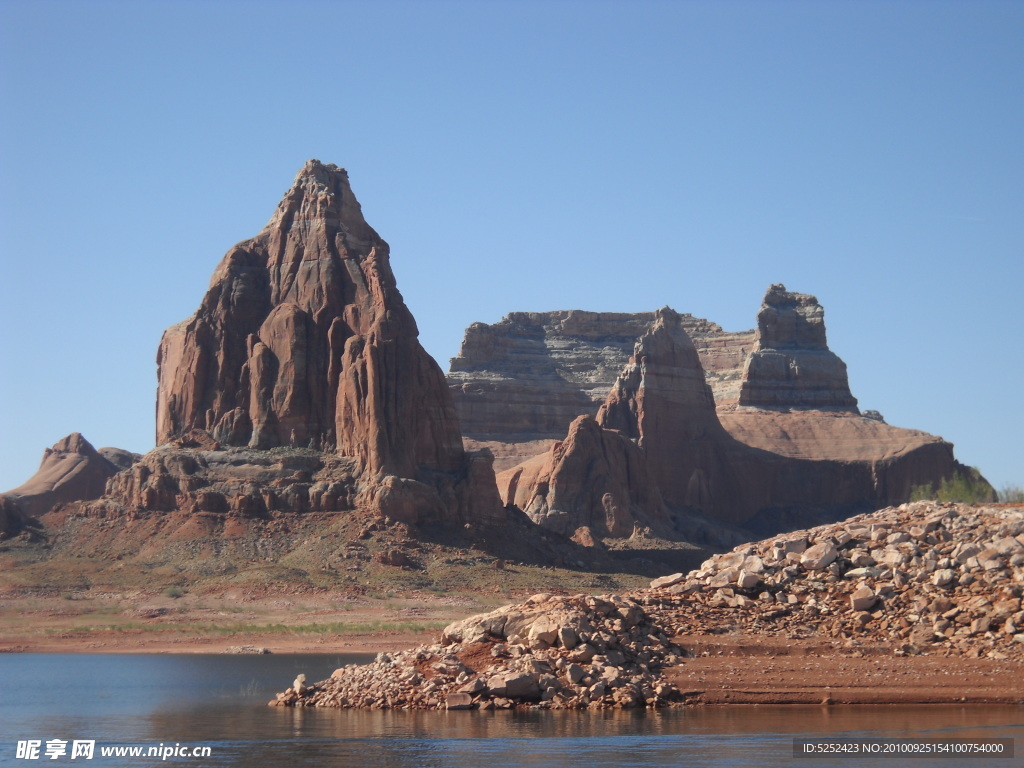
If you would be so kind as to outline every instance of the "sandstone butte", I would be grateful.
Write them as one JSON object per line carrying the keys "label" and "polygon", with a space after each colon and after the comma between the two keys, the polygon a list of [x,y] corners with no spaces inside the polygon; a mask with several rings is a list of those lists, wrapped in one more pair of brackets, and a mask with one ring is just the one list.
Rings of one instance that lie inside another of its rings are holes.
{"label": "sandstone butte", "polygon": [[0,495],[0,538],[15,535],[21,531],[26,521],[36,519],[58,504],[98,498],[104,493],[108,479],[132,465],[140,456],[115,448],[94,448],[80,433],[72,433],[45,450],[39,469],[30,480],[18,487]]}
{"label": "sandstone butte", "polygon": [[[189,319],[165,331],[158,351],[157,445],[184,440],[194,432],[225,446],[306,448],[352,459],[352,473],[360,478],[359,501],[392,518],[412,522],[422,519],[499,522],[503,514],[493,494],[490,456],[464,452],[458,422],[442,371],[419,343],[417,326],[395,283],[387,244],[366,222],[343,169],[313,160],[307,163],[261,233],[231,248],[218,266],[199,309]],[[125,490],[137,498],[138,485]]]}
{"label": "sandstone butte", "polygon": [[[451,397],[441,370],[419,343],[416,324],[395,284],[387,244],[365,221],[344,169],[312,160],[305,164],[262,232],[230,249],[217,267],[198,311],[163,334],[158,353],[156,448],[121,472],[76,434],[49,450],[39,473],[25,485],[2,497],[0,519],[9,535],[40,514],[46,524],[60,528],[68,518],[116,518],[133,521],[171,512],[182,527],[194,513],[248,521],[281,512],[368,510],[383,518],[404,523],[434,522],[499,526],[506,515],[497,498],[490,454],[465,452]],[[138,529],[133,536],[144,538],[156,529]],[[224,531],[223,520],[208,530]]]}
{"label": "sandstone butte", "polygon": [[[579,312],[515,313],[494,326],[471,325],[448,378],[469,444],[489,447],[497,457],[501,498],[525,511],[534,521],[569,535],[582,526],[599,536],[630,536],[636,529],[720,545],[727,539],[713,529],[733,525],[736,538],[749,538],[905,501],[914,485],[933,485],[966,468],[955,461],[951,444],[923,432],[889,426],[873,413],[861,414],[850,391],[844,362],[827,347],[823,310],[815,297],[773,285],[767,291],[754,332],[727,333],[715,324],[665,308],[654,313],[633,315]],[[555,425],[569,418],[568,428]]]}
{"label": "sandstone butte", "polygon": [[[12,535],[36,518],[56,530],[75,520],[122,520],[136,545],[179,528],[193,536],[225,535],[289,513],[359,511],[405,525],[440,524],[521,533],[525,514],[544,531],[592,548],[601,537],[626,538],[638,533],[718,545],[903,501],[914,484],[934,483],[960,469],[947,442],[859,415],[842,361],[827,348],[822,309],[815,298],[772,285],[758,316],[758,331],[728,334],[715,324],[665,309],[645,316],[578,312],[512,315],[497,326],[472,325],[448,380],[418,342],[418,330],[391,272],[388,245],[364,219],[344,169],[312,160],[306,164],[260,234],[233,247],[222,259],[195,314],[165,332],[159,346],[155,451],[116,467],[76,435],[57,445],[30,483],[0,498],[0,534]],[[495,477],[491,452],[465,450],[457,406],[466,432],[507,458],[545,438],[560,437],[549,449]],[[109,540],[77,527],[79,545],[100,550]]]}

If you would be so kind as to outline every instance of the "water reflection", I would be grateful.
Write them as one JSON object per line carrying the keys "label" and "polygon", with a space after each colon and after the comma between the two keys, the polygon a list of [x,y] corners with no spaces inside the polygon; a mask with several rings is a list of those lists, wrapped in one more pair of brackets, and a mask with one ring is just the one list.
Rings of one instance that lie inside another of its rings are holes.
{"label": "water reflection", "polygon": [[[0,725],[0,764],[13,763],[15,741],[28,738],[95,739],[101,744],[210,744],[214,757],[202,765],[259,768],[306,761],[363,768],[550,766],[559,765],[616,766],[812,766],[829,763],[792,757],[792,739],[799,736],[846,735],[855,736],[1012,737],[1024,751],[1024,706],[868,706],[854,707],[748,706],[710,707],[652,712],[475,712],[383,712],[272,708],[265,703],[302,671],[312,680],[324,679],[337,667],[370,658],[333,655],[258,656],[2,655],[0,663]],[[161,765],[158,759],[96,760],[95,765]],[[914,767],[971,765],[970,761],[916,759]],[[985,765],[1006,765],[1008,761],[986,760]]]}

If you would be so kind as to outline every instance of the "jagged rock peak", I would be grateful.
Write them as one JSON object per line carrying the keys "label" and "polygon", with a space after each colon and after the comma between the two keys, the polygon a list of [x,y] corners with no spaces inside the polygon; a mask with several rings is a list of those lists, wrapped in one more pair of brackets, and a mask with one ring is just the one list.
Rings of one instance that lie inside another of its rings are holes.
{"label": "jagged rock peak", "polygon": [[769,287],[758,315],[757,346],[746,362],[739,400],[739,405],[767,408],[794,408],[857,411],[857,401],[850,392],[846,364],[828,348],[824,320],[824,310],[815,296],[791,292],[780,283]]}
{"label": "jagged rock peak", "polygon": [[318,224],[342,230],[351,242],[346,245],[357,245],[356,250],[368,252],[366,247],[380,241],[379,235],[366,223],[359,203],[352,192],[347,171],[333,164],[325,164],[315,159],[310,159],[296,176],[292,186],[278,205],[277,209],[264,229],[281,229],[287,231],[297,226],[313,226]]}
{"label": "jagged rock peak", "polygon": [[656,312],[654,322],[635,344],[633,356],[623,369],[597,416],[597,421],[603,426],[621,431],[629,437],[642,440],[645,429],[645,417],[668,421],[684,421],[692,419],[695,412],[703,412],[710,421],[716,423],[714,398],[710,387],[706,382],[699,355],[682,322],[683,316],[666,306]]}
{"label": "jagged rock peak", "polygon": [[230,249],[218,266],[200,307],[191,318],[165,331],[158,354],[157,444],[174,441],[194,430],[207,430],[219,444],[261,449],[284,446],[331,450],[357,459],[364,470],[412,478],[422,469],[446,472],[462,467],[463,455],[457,419],[441,370],[420,346],[416,325],[398,290],[390,267],[388,246],[365,221],[344,169],[311,160],[305,164],[262,232]]}

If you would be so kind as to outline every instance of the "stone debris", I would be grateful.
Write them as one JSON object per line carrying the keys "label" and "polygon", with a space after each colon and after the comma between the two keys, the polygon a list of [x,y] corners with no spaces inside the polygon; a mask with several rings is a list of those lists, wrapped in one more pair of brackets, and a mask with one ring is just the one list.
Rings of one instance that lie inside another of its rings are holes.
{"label": "stone debris", "polygon": [[661,673],[694,653],[684,649],[694,636],[728,633],[823,639],[855,646],[889,647],[895,655],[923,654],[1024,661],[1024,508],[916,502],[744,545],[709,559],[689,575],[657,578],[650,589],[624,595],[538,596],[448,625],[437,644],[393,654],[379,654],[371,665],[349,665],[298,694],[294,687],[277,695],[270,705],[389,709],[459,709],[660,707],[683,700]]}
{"label": "stone debris", "polygon": [[226,648],[224,652],[230,654],[245,654],[262,655],[271,654],[272,652],[269,648],[260,646],[246,645],[240,646],[230,646]]}
{"label": "stone debris", "polygon": [[[701,567],[673,585],[651,590],[662,596],[659,608],[647,607],[674,636],[729,631],[802,637],[816,636],[834,640],[888,646],[897,654],[939,654],[1024,660],[1024,612],[1020,601],[1024,588],[1024,507],[973,506],[953,503],[915,502],[851,518],[839,523],[777,536],[708,559]],[[758,583],[745,577],[757,569]]]}
{"label": "stone debris", "polygon": [[301,695],[293,687],[278,695],[269,705],[386,709],[506,709],[525,707],[560,709],[662,707],[680,698],[676,689],[662,680],[661,669],[679,662],[683,653],[649,617],[641,601],[627,596],[553,596],[540,594],[524,602],[454,623],[444,630],[439,644],[396,653],[378,655],[372,664],[347,666],[335,671],[330,679],[313,684]]}

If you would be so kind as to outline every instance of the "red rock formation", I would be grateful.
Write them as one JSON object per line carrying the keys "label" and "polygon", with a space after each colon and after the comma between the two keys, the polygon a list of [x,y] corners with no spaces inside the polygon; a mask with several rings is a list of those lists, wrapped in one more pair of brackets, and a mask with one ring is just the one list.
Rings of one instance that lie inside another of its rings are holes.
{"label": "red rock formation", "polygon": [[157,444],[173,441],[193,429],[207,430],[220,444],[264,448],[283,446],[325,448],[356,459],[362,471],[414,479],[422,471],[458,472],[465,463],[458,424],[442,372],[419,344],[417,327],[399,292],[389,264],[388,246],[364,220],[343,169],[313,160],[307,163],[263,231],[231,249],[218,267],[200,307],[191,318],[165,331],[158,354]]}
{"label": "red rock formation", "polygon": [[803,408],[844,410],[857,413],[857,401],[850,392],[845,362],[828,349],[824,321],[824,310],[814,296],[789,292],[779,283],[768,289],[758,316],[758,337],[757,346],[746,362],[739,398],[739,405],[767,408]]}
{"label": "red rock formation", "polygon": [[604,429],[591,417],[581,416],[572,423],[565,440],[555,444],[550,451],[499,476],[499,489],[505,502],[517,505],[535,522],[569,536],[582,526],[615,537],[628,537],[637,525],[664,524],[666,517],[657,484],[649,474],[648,465],[644,452],[626,436],[614,430]]}
{"label": "red rock formation", "polygon": [[633,357],[623,370],[598,414],[597,421],[604,427],[618,430],[635,441],[642,450],[667,504],[711,512],[715,506],[713,499],[723,499],[727,490],[711,487],[726,482],[721,447],[731,442],[717,416],[712,391],[706,382],[698,354],[683,326],[681,316],[668,308],[658,311],[656,321],[637,343]]}
{"label": "red rock formation", "polygon": [[[622,521],[631,521],[689,536],[707,520],[771,532],[906,499],[912,485],[930,483],[960,470],[949,444],[925,434],[894,428],[855,414],[811,411],[791,415],[745,408],[724,417],[734,419],[735,434],[746,436],[750,444],[737,439],[722,426],[696,352],[675,312],[663,309],[649,332],[642,337],[594,422],[583,418],[573,423],[568,438],[545,454],[498,475],[501,498],[522,508],[536,522],[569,532],[586,525],[606,535],[622,536],[630,526]],[[797,442],[790,456],[770,450],[782,437],[766,433],[769,427],[792,430]],[[629,516],[607,514],[611,507],[629,511]]]}
{"label": "red rock formation", "polygon": [[668,308],[658,311],[655,322],[635,345],[635,350],[600,409],[596,420],[581,417],[571,425],[568,436],[546,455],[502,473],[498,479],[503,500],[521,507],[534,521],[569,533],[584,525],[610,536],[630,535],[636,525],[651,525],[665,531],[670,524],[666,508],[716,514],[730,497],[730,480],[723,452],[731,440],[718,420],[711,390],[705,380],[698,355],[684,328],[681,316]]}
{"label": "red rock formation", "polygon": [[[201,306],[191,318],[165,331],[158,354],[157,449],[115,482],[105,503],[114,513],[131,515],[173,510],[259,517],[292,511],[334,512],[360,508],[406,523],[431,522],[501,524],[505,515],[497,496],[491,456],[465,453],[454,408],[442,371],[419,343],[416,325],[398,290],[390,267],[388,246],[364,220],[344,170],[312,160],[305,165],[264,230],[232,248],[217,267]],[[266,448],[289,448],[280,454],[266,455]]]}
{"label": "red rock formation", "polygon": [[72,433],[45,450],[39,470],[27,482],[5,494],[25,517],[38,517],[59,503],[97,499],[103,495],[109,479],[122,469],[106,458],[101,452],[124,453],[113,449],[102,449],[98,452],[80,433]]}
{"label": "red rock formation", "polygon": [[[571,310],[538,313],[512,312],[496,324],[473,323],[466,331],[458,357],[452,359],[448,378],[464,435],[493,448],[501,466],[513,466],[502,461],[502,454],[509,454],[508,446],[563,437],[568,424],[579,415],[595,416],[623,365],[627,363],[637,339],[644,334],[656,317],[656,312],[628,314]],[[744,360],[754,344],[753,331],[728,333],[714,323],[685,314],[679,318],[692,339],[719,404],[736,404]]]}

